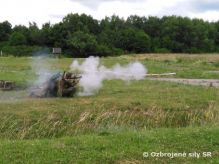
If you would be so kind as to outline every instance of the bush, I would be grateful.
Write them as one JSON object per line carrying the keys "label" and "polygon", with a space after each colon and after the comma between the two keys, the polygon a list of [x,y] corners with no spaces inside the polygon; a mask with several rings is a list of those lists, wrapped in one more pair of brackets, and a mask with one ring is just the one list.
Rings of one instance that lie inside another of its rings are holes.
{"label": "bush", "polygon": [[116,56],[124,54],[124,51],[122,49],[116,48],[112,48],[112,54],[110,55]]}
{"label": "bush", "polygon": [[97,50],[99,54],[99,56],[107,56],[112,55],[112,49],[111,49],[108,47],[104,45],[99,45],[97,48]]}
{"label": "bush", "polygon": [[155,48],[154,51],[156,53],[171,53],[171,51],[165,48]]}
{"label": "bush", "polygon": [[114,48],[110,48],[104,45],[99,45],[97,50],[98,54],[97,56],[114,56],[121,55],[125,52],[121,49],[117,48],[112,47]]}

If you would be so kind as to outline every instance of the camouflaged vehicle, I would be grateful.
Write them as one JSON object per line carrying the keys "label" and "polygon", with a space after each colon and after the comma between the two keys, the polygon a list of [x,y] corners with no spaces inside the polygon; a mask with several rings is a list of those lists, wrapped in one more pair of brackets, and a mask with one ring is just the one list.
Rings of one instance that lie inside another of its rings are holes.
{"label": "camouflaged vehicle", "polygon": [[50,77],[45,83],[41,85],[31,89],[30,93],[30,97],[37,97],[41,98],[46,97],[71,97],[75,95],[77,89],[77,85],[79,82],[81,78],[82,77],[69,72],[65,72],[63,73],[58,73]]}

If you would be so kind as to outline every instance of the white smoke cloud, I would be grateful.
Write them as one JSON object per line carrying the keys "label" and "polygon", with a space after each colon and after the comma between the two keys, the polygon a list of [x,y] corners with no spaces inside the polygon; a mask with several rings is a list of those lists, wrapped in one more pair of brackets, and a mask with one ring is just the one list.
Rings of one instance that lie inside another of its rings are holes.
{"label": "white smoke cloud", "polygon": [[126,81],[133,80],[140,80],[144,79],[144,78],[147,73],[147,69],[142,64],[138,62],[130,63],[126,66],[122,66],[119,64],[114,65],[112,68],[107,68],[103,65],[100,64],[100,59],[97,57],[89,57],[81,64],[76,60],[70,65],[71,71],[80,71],[82,74],[82,79],[81,79],[79,84],[83,89],[84,90],[78,94],[81,96],[85,96],[92,95],[102,87],[102,82],[105,80],[109,80],[118,79]]}
{"label": "white smoke cloud", "polygon": [[54,73],[51,71],[51,67],[48,61],[47,61],[48,59],[46,55],[42,55],[40,56],[31,58],[33,59],[32,62],[32,68],[33,72],[37,75],[37,79],[34,82],[34,86],[39,86],[46,82],[52,75]]}

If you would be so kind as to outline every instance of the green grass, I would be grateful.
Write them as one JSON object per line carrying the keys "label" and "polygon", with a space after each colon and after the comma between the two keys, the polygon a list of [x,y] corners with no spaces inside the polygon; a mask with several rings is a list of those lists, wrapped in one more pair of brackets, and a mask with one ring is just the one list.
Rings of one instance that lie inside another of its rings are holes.
{"label": "green grass", "polygon": [[[123,65],[134,61],[138,60],[144,64],[148,69],[149,73],[156,73],[175,72],[177,73],[176,77],[183,78],[203,78],[205,79],[212,78],[210,79],[219,78],[219,73],[215,73],[211,71],[219,71],[219,55],[168,55],[164,54],[162,55],[144,55],[140,58],[134,55],[132,56],[123,56],[115,58],[116,57],[110,57],[101,59],[101,63],[109,67],[115,64],[115,63],[119,63]],[[4,77],[4,79],[9,80],[14,80],[18,82],[24,84],[27,80],[31,80],[36,76],[31,66],[34,61],[32,58],[22,58],[6,57],[2,57],[0,60],[0,78]],[[59,60],[55,59],[48,59],[48,63],[50,63],[51,70],[55,70],[59,71],[68,70],[73,59],[63,58]],[[82,61],[82,59],[79,60]]]}
{"label": "green grass", "polygon": [[195,126],[214,125],[219,125],[219,112],[218,114],[219,102],[218,89],[201,87],[188,86],[163,82],[146,81],[136,81],[126,85],[121,81],[117,81],[105,82],[104,87],[95,96],[85,97],[79,97],[64,99],[57,98],[37,99],[26,98],[23,92],[23,98],[18,93],[8,92],[5,100],[0,103],[0,115],[2,122],[0,126],[0,137],[5,138],[19,139],[61,137],[67,135],[73,135],[79,133],[94,132],[100,129],[106,129],[116,127],[122,127],[140,129],[179,127]]}
{"label": "green grass", "polygon": [[[143,130],[139,131],[133,130],[115,129],[112,131],[103,131],[98,133],[83,135],[76,135],[72,137],[67,137],[55,139],[29,140],[20,140],[12,141],[4,140],[0,142],[0,154],[1,152],[0,160],[3,163],[74,163],[147,163],[219,163],[218,153],[219,155],[219,132],[218,128],[195,128],[182,128],[180,129],[165,129]],[[208,152],[212,152],[212,157],[206,158],[202,156],[198,158],[194,157],[189,157],[183,158],[177,157],[172,159],[168,157],[158,158],[153,157],[143,158],[143,152],[157,152],[170,153],[168,152],[181,153],[185,152],[187,154],[195,152],[199,153]]]}
{"label": "green grass", "polygon": [[[0,127],[0,163],[132,163],[186,163],[219,163],[219,148],[218,137],[219,131],[219,88],[186,85],[167,82],[152,81],[148,80],[134,81],[127,83],[119,80],[105,81],[103,87],[96,95],[87,97],[34,99],[28,97],[28,92],[26,88],[36,76],[31,66],[32,58],[0,58],[0,79],[14,80],[21,89],[9,92],[4,92],[0,91],[0,116],[1,120]],[[170,55],[138,55],[102,58],[100,62],[109,67],[116,63],[125,64],[133,61],[138,60],[147,66],[149,73],[154,73],[177,72],[177,77],[188,78],[219,78],[219,74],[208,71],[219,71],[218,63],[219,59],[218,55]],[[209,151],[213,153],[213,158],[177,158],[173,159],[165,158],[143,158],[142,154],[146,151],[151,152],[200,152]],[[67,70],[73,59],[48,59],[51,70]]]}

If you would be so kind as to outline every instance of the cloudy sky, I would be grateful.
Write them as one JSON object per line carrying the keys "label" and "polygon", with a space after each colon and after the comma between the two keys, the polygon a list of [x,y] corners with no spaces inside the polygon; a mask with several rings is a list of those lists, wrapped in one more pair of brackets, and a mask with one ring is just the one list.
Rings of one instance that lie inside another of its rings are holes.
{"label": "cloudy sky", "polygon": [[22,24],[27,26],[29,22],[35,21],[39,26],[46,22],[56,23],[61,21],[63,17],[70,13],[85,13],[93,16],[94,18],[99,19],[103,18],[106,16],[110,16],[114,14],[126,18],[130,15],[149,16],[157,16],[161,17],[165,15],[174,15],[187,16],[193,18],[202,18],[209,21],[215,21],[219,20],[219,0],[0,0],[0,22],[7,20],[12,23],[12,25]]}

